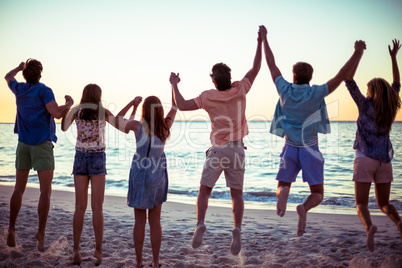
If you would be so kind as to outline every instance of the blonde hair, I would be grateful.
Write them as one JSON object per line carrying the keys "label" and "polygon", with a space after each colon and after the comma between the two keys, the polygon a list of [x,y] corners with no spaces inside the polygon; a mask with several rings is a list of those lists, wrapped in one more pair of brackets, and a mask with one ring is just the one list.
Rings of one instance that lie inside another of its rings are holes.
{"label": "blonde hair", "polygon": [[368,82],[368,92],[372,94],[370,94],[374,107],[376,111],[376,117],[375,121],[378,131],[383,131],[390,132],[392,124],[395,119],[397,112],[401,106],[401,100],[398,94],[391,86],[387,81],[381,78],[374,78]]}

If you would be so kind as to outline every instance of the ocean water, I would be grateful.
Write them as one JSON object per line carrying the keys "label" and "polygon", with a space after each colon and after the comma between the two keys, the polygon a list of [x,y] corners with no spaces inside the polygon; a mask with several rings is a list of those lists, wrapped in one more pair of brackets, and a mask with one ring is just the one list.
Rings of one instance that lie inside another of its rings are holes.
{"label": "ocean water", "polygon": [[[169,181],[168,201],[195,204],[200,178],[205,157],[205,152],[209,147],[210,123],[198,121],[176,121],[173,126],[171,136],[166,144],[165,151],[167,158]],[[356,129],[356,122],[331,122],[331,134],[319,135],[319,146],[325,160],[324,173],[324,199],[321,205],[313,210],[318,212],[355,214],[354,185],[352,179],[354,154],[353,145]],[[269,134],[270,122],[252,121],[248,122],[249,134],[244,140],[246,147],[246,169],[244,185],[244,198],[246,208],[276,209],[276,176],[279,166],[279,156],[284,144],[284,139]],[[107,161],[106,195],[126,196],[128,176],[131,162],[135,149],[135,138],[133,132],[126,134],[120,132],[110,126],[106,127]],[[55,145],[54,151],[56,164],[53,182],[53,189],[74,191],[73,177],[71,173],[75,151],[76,129],[74,123],[67,132],[62,132],[58,123],[57,130],[58,141]],[[0,124],[0,185],[14,185],[15,179],[15,151],[17,143],[17,135],[13,134],[13,124]],[[402,123],[395,121],[391,134],[391,139],[395,152],[393,163],[394,182],[392,184],[390,202],[396,206],[398,210],[402,212],[402,138]],[[308,184],[302,183],[301,171],[296,181],[291,188],[288,204],[288,210],[295,210],[296,205],[304,202],[309,193]],[[210,204],[222,206],[231,206],[229,191],[222,175],[212,192]],[[379,214],[376,204],[374,186],[372,186],[369,206],[374,214]],[[31,170],[28,185],[32,187],[38,187],[39,183],[35,172]]]}

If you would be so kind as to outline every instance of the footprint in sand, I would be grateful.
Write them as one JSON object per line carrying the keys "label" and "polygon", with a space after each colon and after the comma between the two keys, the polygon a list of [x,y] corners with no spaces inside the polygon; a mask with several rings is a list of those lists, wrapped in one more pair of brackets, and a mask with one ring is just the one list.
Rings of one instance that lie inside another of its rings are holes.
{"label": "footprint in sand", "polygon": [[68,246],[68,241],[66,237],[64,236],[60,236],[57,240],[52,243],[43,255],[45,257],[53,257],[63,255],[61,254],[65,253],[66,249]]}

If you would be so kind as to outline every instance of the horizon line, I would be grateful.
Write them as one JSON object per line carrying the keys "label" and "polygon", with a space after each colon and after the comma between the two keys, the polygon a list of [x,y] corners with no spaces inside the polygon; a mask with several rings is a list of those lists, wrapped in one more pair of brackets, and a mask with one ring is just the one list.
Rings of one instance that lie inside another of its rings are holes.
{"label": "horizon line", "polygon": [[[175,120],[175,122],[210,122],[210,120]],[[355,122],[358,120],[330,120],[330,122]],[[247,120],[247,122],[272,122],[272,120]],[[0,124],[13,124],[16,122],[0,122]],[[394,123],[398,123],[402,122],[402,120],[395,120]],[[61,122],[54,122],[57,124],[61,124]]]}

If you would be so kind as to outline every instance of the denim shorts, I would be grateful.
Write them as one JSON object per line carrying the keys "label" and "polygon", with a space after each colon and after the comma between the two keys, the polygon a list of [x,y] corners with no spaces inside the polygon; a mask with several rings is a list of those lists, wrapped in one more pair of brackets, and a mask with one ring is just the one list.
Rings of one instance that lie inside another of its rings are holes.
{"label": "denim shorts", "polygon": [[88,152],[76,151],[74,162],[72,175],[76,175],[87,176],[102,175],[107,175],[106,168],[106,156],[105,152]]}
{"label": "denim shorts", "polygon": [[310,185],[318,185],[324,183],[324,158],[319,150],[318,145],[307,147],[296,147],[286,144],[280,156],[281,158],[279,171],[277,175],[276,180],[291,183],[295,182],[298,174],[302,169],[302,175],[303,181],[308,183]]}

